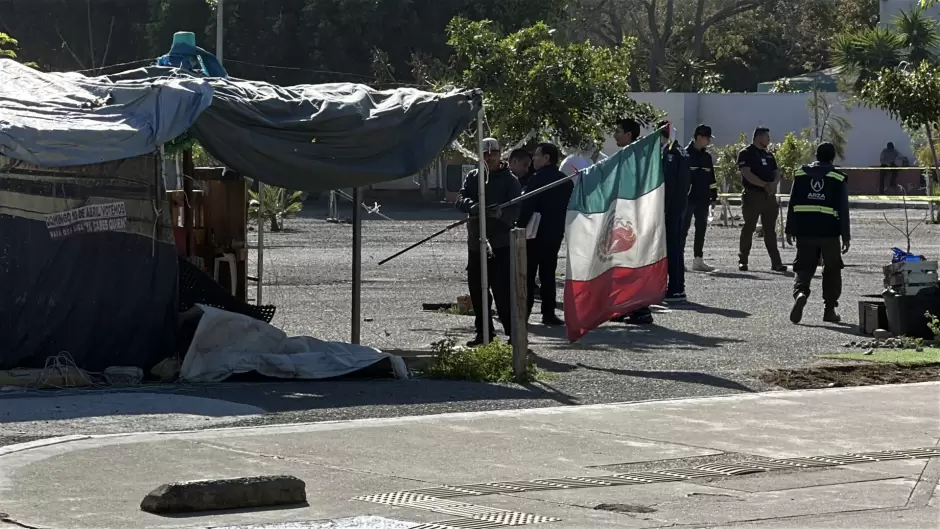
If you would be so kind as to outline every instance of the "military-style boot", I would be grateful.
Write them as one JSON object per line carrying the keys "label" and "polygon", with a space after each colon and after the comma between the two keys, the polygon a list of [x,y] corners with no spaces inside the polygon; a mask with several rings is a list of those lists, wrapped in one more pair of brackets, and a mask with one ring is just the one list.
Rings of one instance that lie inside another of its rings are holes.
{"label": "military-style boot", "polygon": [[795,297],[793,306],[790,313],[790,319],[793,324],[799,324],[802,319],[804,310],[808,300],[808,296],[804,293],[801,292]]}
{"label": "military-style boot", "polygon": [[823,321],[831,323],[841,323],[841,316],[836,312],[835,307],[830,306],[826,306],[824,312]]}

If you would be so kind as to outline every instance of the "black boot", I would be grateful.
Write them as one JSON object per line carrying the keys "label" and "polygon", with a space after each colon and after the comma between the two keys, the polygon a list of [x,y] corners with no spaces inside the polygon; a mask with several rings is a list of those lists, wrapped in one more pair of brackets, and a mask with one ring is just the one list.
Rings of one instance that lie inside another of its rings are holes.
{"label": "black boot", "polygon": [[794,304],[790,313],[790,321],[794,324],[799,324],[802,320],[804,309],[808,300],[808,296],[804,293],[800,292],[795,298]]}
{"label": "black boot", "polygon": [[841,316],[836,312],[835,307],[830,306],[826,306],[824,312],[823,321],[830,323],[841,323]]}

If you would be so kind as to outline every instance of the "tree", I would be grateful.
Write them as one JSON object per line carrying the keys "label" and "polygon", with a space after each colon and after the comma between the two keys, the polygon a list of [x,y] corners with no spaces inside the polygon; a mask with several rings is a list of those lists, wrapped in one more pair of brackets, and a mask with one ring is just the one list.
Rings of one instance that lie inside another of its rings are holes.
{"label": "tree", "polygon": [[[834,145],[837,157],[844,160],[847,141],[847,134],[852,126],[849,120],[838,114],[836,105],[830,102],[828,96],[814,85],[807,105],[813,120],[813,125],[811,132],[815,143],[828,142]],[[846,107],[848,106],[846,101],[840,100],[841,106]]]}
{"label": "tree", "polygon": [[[880,108],[909,128],[925,130],[930,149],[934,178],[927,177],[927,190],[932,190],[932,183],[939,175],[938,170],[937,150],[933,133],[940,122],[940,67],[923,60],[916,66],[906,64],[902,67],[884,70],[875,78],[867,82],[859,94],[861,101],[868,106]],[[930,202],[930,211],[932,220],[937,221],[934,211],[933,202]]]}
{"label": "tree", "polygon": [[870,81],[875,78],[885,69],[896,68],[903,62],[936,61],[935,51],[940,39],[937,22],[918,8],[907,12],[903,12],[888,26],[881,26],[843,33],[836,38],[833,44],[832,54],[833,64],[841,68],[840,74],[852,82],[854,91],[858,92]]}
{"label": "tree", "polygon": [[[921,8],[915,8],[896,17],[891,26],[862,30],[841,35],[834,45],[833,56],[835,64],[841,68],[844,75],[855,76],[853,88],[857,97],[867,106],[880,108],[909,127],[924,130],[931,150],[935,178],[937,163],[933,132],[936,123],[940,122],[940,106],[932,101],[939,96],[937,92],[928,92],[938,88],[937,79],[937,47],[940,43],[940,23],[925,14]],[[927,180],[928,195],[933,188],[929,173]],[[930,214],[934,218],[934,202],[929,202]]]}
{"label": "tree", "polygon": [[[7,58],[17,60],[18,58],[17,50],[19,49],[19,41],[7,34],[0,31],[0,58]],[[33,62],[26,62],[25,65],[35,68],[38,66]]]}
{"label": "tree", "polygon": [[465,87],[483,89],[485,99],[487,123],[495,136],[511,141],[525,140],[535,135],[555,139],[564,146],[575,147],[590,139],[601,145],[617,117],[628,115],[647,123],[654,118],[654,110],[648,105],[638,103],[629,98],[629,74],[631,66],[632,40],[613,47],[597,47],[589,43],[559,44],[555,39],[555,31],[542,23],[505,35],[487,21],[476,22],[456,17],[447,26],[449,41],[455,52],[457,67],[445,81]]}
{"label": "tree", "polygon": [[[291,192],[279,187],[264,185],[264,218],[270,222],[270,229],[273,233],[282,231],[284,219],[295,215],[303,209],[302,191]],[[258,191],[249,190],[249,209],[248,213],[250,219],[258,219],[260,204]]]}

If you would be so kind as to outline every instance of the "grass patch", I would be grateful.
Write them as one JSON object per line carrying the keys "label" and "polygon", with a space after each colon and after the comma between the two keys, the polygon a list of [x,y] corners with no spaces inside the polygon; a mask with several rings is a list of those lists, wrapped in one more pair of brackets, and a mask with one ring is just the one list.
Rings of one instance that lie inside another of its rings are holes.
{"label": "grass patch", "polygon": [[[422,372],[427,378],[450,380],[461,380],[477,382],[502,383],[515,381],[512,364],[513,356],[512,345],[497,339],[487,345],[473,348],[459,347],[452,337],[432,344],[433,360]],[[527,369],[522,382],[530,382],[541,378],[541,371],[531,362],[527,364]]]}
{"label": "grass patch", "polygon": [[940,348],[929,347],[925,347],[920,350],[912,349],[896,349],[876,350],[870,354],[857,353],[835,354],[822,355],[823,358],[841,360],[851,360],[887,364],[892,364],[907,367],[913,367],[940,364]]}

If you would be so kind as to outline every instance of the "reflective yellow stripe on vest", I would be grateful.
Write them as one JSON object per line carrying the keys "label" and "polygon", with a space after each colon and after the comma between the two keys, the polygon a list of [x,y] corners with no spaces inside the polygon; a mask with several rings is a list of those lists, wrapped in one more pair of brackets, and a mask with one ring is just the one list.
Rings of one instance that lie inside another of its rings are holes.
{"label": "reflective yellow stripe on vest", "polygon": [[793,205],[793,212],[821,213],[832,215],[838,218],[839,214],[835,209],[828,207],[823,206],[801,205]]}
{"label": "reflective yellow stripe on vest", "polygon": [[[831,178],[841,182],[844,181],[845,177],[837,172],[829,172],[824,176]],[[794,176],[808,176],[807,172],[798,169]]]}

